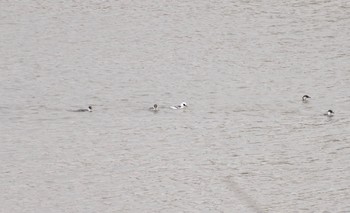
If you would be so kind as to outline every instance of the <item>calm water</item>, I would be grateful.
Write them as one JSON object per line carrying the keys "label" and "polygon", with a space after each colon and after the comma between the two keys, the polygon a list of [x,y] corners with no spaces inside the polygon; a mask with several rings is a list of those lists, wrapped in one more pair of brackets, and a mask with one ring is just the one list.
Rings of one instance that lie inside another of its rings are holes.
{"label": "calm water", "polygon": [[[349,0],[215,1],[91,1],[11,1],[1,0],[0,5],[0,161],[0,213],[22,212],[268,212],[350,212],[350,4]],[[74,113],[69,110],[85,107],[92,105],[96,111],[90,113]],[[185,100],[189,106],[187,110],[172,110],[168,107],[180,103]],[[156,102],[162,107],[158,114],[146,110]],[[321,115],[331,108],[337,113],[332,119]],[[301,97],[305,93],[312,97],[309,103],[301,103]]]}

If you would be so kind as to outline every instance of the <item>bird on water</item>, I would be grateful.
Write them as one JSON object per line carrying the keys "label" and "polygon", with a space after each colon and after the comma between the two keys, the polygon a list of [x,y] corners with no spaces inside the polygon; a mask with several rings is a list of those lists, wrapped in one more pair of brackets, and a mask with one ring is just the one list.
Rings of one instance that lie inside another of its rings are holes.
{"label": "bird on water", "polygon": [[88,106],[88,108],[87,109],[83,109],[73,110],[76,112],[92,112],[92,106]]}
{"label": "bird on water", "polygon": [[303,103],[304,102],[308,102],[308,99],[312,98],[311,97],[307,95],[304,95],[302,98]]}

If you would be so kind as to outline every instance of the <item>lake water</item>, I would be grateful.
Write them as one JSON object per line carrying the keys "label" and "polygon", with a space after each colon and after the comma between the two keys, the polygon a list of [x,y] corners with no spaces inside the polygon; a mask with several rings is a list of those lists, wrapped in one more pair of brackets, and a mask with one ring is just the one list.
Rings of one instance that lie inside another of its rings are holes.
{"label": "lake water", "polygon": [[[0,5],[0,192],[1,212],[70,212],[74,213],[105,212],[322,212],[350,212],[350,2],[346,0],[291,0],[191,1],[187,0],[171,1],[33,1],[17,1],[1,0]],[[172,110],[168,107],[180,103],[185,100],[189,107],[184,110]],[[70,110],[93,106],[93,113],[77,113]],[[155,102],[161,107],[158,113],[147,111]],[[322,115],[330,108],[336,112],[332,119]],[[302,103],[301,98],[305,93],[311,96],[309,103]]]}

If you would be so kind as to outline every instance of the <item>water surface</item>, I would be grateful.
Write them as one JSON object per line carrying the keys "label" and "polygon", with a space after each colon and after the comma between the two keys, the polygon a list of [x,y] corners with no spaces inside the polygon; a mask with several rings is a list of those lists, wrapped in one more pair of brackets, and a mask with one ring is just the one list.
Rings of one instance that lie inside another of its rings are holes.
{"label": "water surface", "polygon": [[[350,4],[347,0],[315,1],[177,1],[88,1],[1,1],[0,6],[0,98],[0,184],[2,212],[259,212],[350,212],[350,69]],[[91,113],[76,113],[69,111],[92,105],[95,111]],[[185,100],[189,106],[186,110],[172,110],[168,107],[180,103]],[[157,114],[146,110],[156,102],[161,108]],[[332,118],[322,116],[330,108],[337,114]],[[309,103],[302,103],[301,98],[305,93],[312,97]]]}

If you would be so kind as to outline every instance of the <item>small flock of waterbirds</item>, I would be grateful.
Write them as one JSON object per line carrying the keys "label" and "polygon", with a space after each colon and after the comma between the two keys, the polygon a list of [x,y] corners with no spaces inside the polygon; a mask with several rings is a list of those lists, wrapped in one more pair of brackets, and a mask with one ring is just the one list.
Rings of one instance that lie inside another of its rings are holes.
{"label": "small flock of waterbirds", "polygon": [[[182,102],[180,105],[170,106],[170,108],[175,110],[178,109],[183,109],[187,107],[188,106],[186,102]],[[83,109],[73,110],[76,112],[92,112],[92,106],[88,106],[88,108],[87,109]],[[154,112],[158,112],[159,110],[158,104],[154,104],[153,107],[150,107],[149,110]],[[334,112],[333,110],[329,110],[323,115],[330,117],[334,116]],[[311,97],[307,95],[304,95],[302,98],[302,102],[307,103]]]}
{"label": "small flock of waterbirds", "polygon": [[[329,110],[325,113],[324,114],[324,115],[330,117],[334,116],[334,111],[333,110]],[[311,97],[307,95],[305,95],[302,97],[302,101],[305,103],[309,102],[308,101],[308,99],[312,98]]]}

